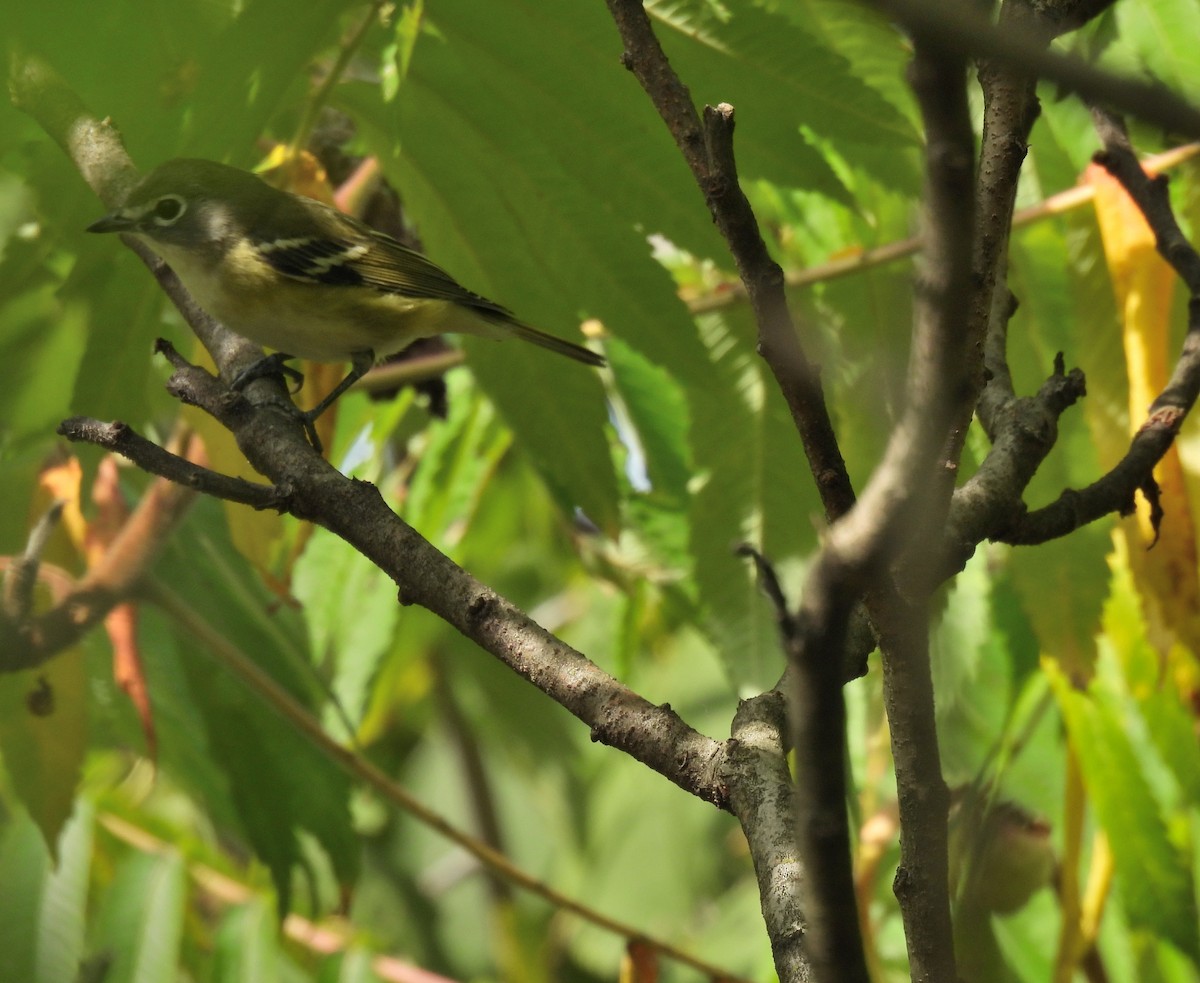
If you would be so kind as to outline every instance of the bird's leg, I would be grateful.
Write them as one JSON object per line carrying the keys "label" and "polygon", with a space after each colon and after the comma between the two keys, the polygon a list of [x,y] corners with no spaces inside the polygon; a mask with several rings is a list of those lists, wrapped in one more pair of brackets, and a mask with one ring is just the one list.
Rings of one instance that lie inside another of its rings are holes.
{"label": "bird's leg", "polygon": [[304,412],[300,415],[310,424],[316,420],[328,407],[368,371],[375,361],[373,352],[369,351],[355,353],[352,357],[352,365],[350,370],[334,389],[329,392],[317,405],[310,410]]}
{"label": "bird's leg", "polygon": [[[316,406],[307,411],[300,411],[292,402],[286,402],[286,409],[301,423],[310,442],[318,454],[323,452],[322,444],[315,429],[314,423],[331,404],[364,375],[374,363],[374,353],[369,351],[355,353],[350,371]],[[281,375],[285,380],[297,383],[295,392],[303,382],[303,374],[286,364],[286,360],[295,357],[285,353],[277,352],[256,361],[240,372],[232,381],[231,388],[239,391],[256,379],[272,375]]]}

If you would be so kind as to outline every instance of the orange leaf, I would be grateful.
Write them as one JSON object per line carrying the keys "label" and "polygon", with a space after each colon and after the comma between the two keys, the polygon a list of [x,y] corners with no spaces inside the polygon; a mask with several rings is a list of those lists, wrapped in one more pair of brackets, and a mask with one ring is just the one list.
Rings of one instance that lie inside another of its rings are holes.
{"label": "orange leaf", "polygon": [[621,983],[657,983],[659,972],[657,949],[639,940],[630,940],[622,957],[619,979]]}

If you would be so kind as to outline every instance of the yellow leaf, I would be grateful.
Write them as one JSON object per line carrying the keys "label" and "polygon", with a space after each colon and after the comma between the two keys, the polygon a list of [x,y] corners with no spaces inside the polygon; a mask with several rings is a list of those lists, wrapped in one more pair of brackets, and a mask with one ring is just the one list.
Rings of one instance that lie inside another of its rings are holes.
{"label": "yellow leaf", "polygon": [[[1123,187],[1099,165],[1090,165],[1085,178],[1095,191],[1094,202],[1106,259],[1123,323],[1122,328],[1129,386],[1130,429],[1135,433],[1146,420],[1148,407],[1167,383],[1173,354],[1171,350],[1172,297],[1177,276],[1157,252],[1154,233]],[[1121,523],[1130,562],[1143,607],[1151,639],[1165,658],[1174,641],[1180,641],[1193,651],[1200,651],[1200,584],[1195,523],[1178,448],[1173,445],[1155,470],[1164,516],[1156,537],[1147,503],[1139,497],[1137,514]]]}

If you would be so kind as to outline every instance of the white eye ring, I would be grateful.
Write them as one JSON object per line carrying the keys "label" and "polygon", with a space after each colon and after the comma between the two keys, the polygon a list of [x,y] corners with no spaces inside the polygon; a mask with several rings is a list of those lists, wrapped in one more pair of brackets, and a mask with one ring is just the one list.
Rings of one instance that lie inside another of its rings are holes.
{"label": "white eye ring", "polygon": [[155,202],[150,211],[154,223],[161,227],[171,226],[181,218],[186,210],[186,202],[180,195],[169,194],[161,197]]}

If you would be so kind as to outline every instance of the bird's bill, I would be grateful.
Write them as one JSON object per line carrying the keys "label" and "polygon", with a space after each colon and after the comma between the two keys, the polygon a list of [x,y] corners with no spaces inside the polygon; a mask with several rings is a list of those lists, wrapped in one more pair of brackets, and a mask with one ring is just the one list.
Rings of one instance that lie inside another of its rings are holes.
{"label": "bird's bill", "polygon": [[121,211],[117,211],[105,216],[88,226],[85,231],[92,233],[110,233],[131,231],[135,226],[135,220]]}

